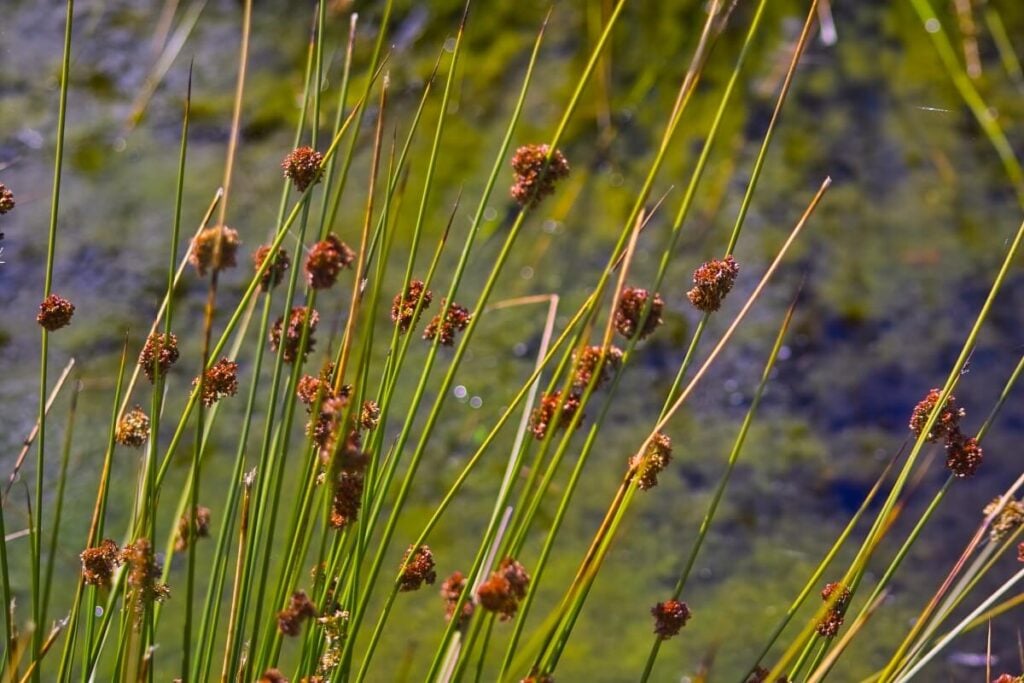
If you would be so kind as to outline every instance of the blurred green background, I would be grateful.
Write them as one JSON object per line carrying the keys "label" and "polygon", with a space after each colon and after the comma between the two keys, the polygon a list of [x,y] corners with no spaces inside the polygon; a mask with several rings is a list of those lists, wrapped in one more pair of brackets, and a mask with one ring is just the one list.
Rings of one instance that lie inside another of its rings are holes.
{"label": "blurred green background", "polygon": [[[710,325],[705,354],[734,315],[825,175],[835,183],[764,298],[670,429],[677,457],[658,488],[638,497],[557,671],[559,681],[635,681],[651,641],[650,606],[670,592],[748,404],[786,304],[806,277],[792,332],[685,597],[696,615],[681,635],[663,646],[656,680],[682,681],[710,662],[711,680],[737,681],[781,614],[906,435],[910,408],[947,373],[1021,218],[1021,207],[993,149],[962,102],[908,1],[832,2],[837,41],[828,45],[815,34],[802,61],[737,251],[742,273],[734,295]],[[69,606],[102,458],[116,358],[125,331],[137,351],[164,287],[181,109],[190,62],[194,63],[193,115],[183,225],[196,226],[221,178],[236,70],[241,11],[237,1],[210,0],[135,128],[128,122],[159,54],[162,2],[79,0],[75,19],[66,157],[54,286],[78,306],[73,326],[52,338],[51,377],[74,355],[83,389],[52,615]],[[530,219],[499,285],[500,298],[558,291],[565,320],[595,283],[646,172],[704,20],[704,1],[628,1],[602,69],[571,124],[563,148],[573,167],[572,179]],[[773,0],[769,7],[667,279],[665,327],[645,344],[630,367],[559,542],[532,625],[568,583],[634,449],[654,421],[698,316],[685,299],[693,268],[723,250],[808,3]],[[36,414],[38,339],[34,313],[41,297],[64,14],[61,2],[5,0],[0,11],[0,179],[17,193],[18,209],[0,219],[0,472],[5,476]],[[440,234],[458,191],[465,193],[452,230],[461,240],[498,144],[548,3],[531,0],[480,0],[472,8],[428,221],[428,240]],[[273,227],[281,183],[278,163],[291,146],[314,3],[310,2],[257,1],[236,179],[228,220],[253,249]],[[891,595],[831,679],[857,681],[884,663],[980,521],[980,509],[1019,474],[1024,411],[1015,393],[985,444],[986,461],[977,478],[956,484],[895,580]],[[512,309],[488,316],[457,379],[464,397],[451,397],[418,479],[414,503],[394,542],[394,561],[532,367],[543,323],[541,307]],[[631,279],[648,283],[756,3],[740,0],[718,43],[652,194],[668,196],[641,239]],[[606,0],[567,0],[556,4],[515,145],[548,139],[611,3]],[[387,121],[402,140],[427,75],[459,20],[461,1],[397,2],[389,39],[393,108]],[[971,428],[979,426],[1024,348],[1024,277],[1013,271],[957,392]],[[1019,56],[1024,54],[1024,3],[974,1],[982,72],[975,82],[1017,150],[1024,149],[1024,81],[1000,59],[985,13],[998,14]],[[444,605],[433,589],[401,596],[375,664],[373,680],[418,680],[436,646]],[[507,433],[431,539],[441,576],[469,565],[504,467]],[[350,12],[359,12],[353,92],[360,93],[382,2],[332,2],[323,130],[332,120]],[[168,415],[177,415],[199,358],[198,327],[206,284],[187,271],[177,310],[184,357],[170,378]],[[334,230],[354,244],[363,210],[373,111],[362,124],[359,152]],[[978,681],[986,637],[981,628],[946,651],[922,680]],[[486,217],[494,237],[480,245],[465,290],[477,291],[513,216],[507,174],[494,194]],[[203,480],[216,527],[234,447],[231,412],[225,407]],[[439,97],[429,101],[398,226],[411,229]],[[109,530],[124,528],[138,463],[134,453],[118,449]],[[1014,670],[1020,609],[991,624],[997,671]],[[28,538],[12,541],[13,586],[22,620],[29,614]],[[177,662],[178,608],[165,610],[156,660],[166,681]],[[900,540],[945,475],[939,454],[893,534]],[[321,354],[343,322],[348,298],[336,289],[322,301]],[[20,484],[6,511],[9,532],[28,526]],[[248,258],[226,275],[223,302],[237,297],[249,271]],[[50,419],[54,466],[68,398],[65,391]],[[933,0],[958,50],[961,45],[953,3]],[[171,476],[179,481],[192,454],[183,446]],[[399,247],[389,276],[398,284],[405,255]],[[529,568],[542,540],[540,530],[521,561]],[[172,29],[197,4],[181,0]],[[1010,560],[993,572],[993,583],[1013,569]],[[31,457],[21,479],[34,477]],[[183,582],[184,562],[170,576]]]}

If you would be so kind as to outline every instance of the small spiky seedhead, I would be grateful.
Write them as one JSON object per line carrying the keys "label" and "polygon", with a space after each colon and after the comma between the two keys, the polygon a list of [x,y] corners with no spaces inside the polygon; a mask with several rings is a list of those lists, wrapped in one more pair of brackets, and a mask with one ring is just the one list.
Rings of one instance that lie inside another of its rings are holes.
{"label": "small spiky seedhead", "polygon": [[[992,523],[989,532],[990,538],[993,543],[1000,542],[1024,523],[1024,501],[1009,499]],[[986,517],[998,509],[1001,498],[997,497],[982,510]]]}
{"label": "small spiky seedhead", "polygon": [[472,315],[467,308],[454,302],[447,306],[442,302],[443,314],[436,315],[427,326],[423,334],[423,339],[433,341],[436,335],[439,344],[446,346],[452,346],[456,335],[466,329],[472,319]]}
{"label": "small spiky seedhead", "polygon": [[285,636],[298,636],[301,632],[302,624],[305,620],[316,617],[317,613],[315,606],[304,591],[299,590],[293,593],[286,608],[277,613],[277,622],[279,631]]}
{"label": "small spiky seedhead", "polygon": [[360,425],[367,430],[372,430],[376,428],[379,422],[380,416],[380,407],[376,400],[367,399],[362,405],[360,413]]}
{"label": "small spiky seedhead", "polygon": [[302,146],[294,150],[287,155],[281,164],[284,177],[291,180],[296,190],[303,192],[311,185],[320,182],[322,174],[323,155],[309,146]]}
{"label": "small spiky seedhead", "polygon": [[308,309],[308,329],[305,348],[303,349],[302,360],[304,362],[309,353],[314,350],[315,344],[314,334],[319,322],[319,314],[316,310],[302,306],[295,306],[291,310],[286,324],[283,316],[278,318],[273,325],[269,334],[269,338],[271,349],[276,352],[282,348],[283,360],[287,363],[294,363],[299,355],[299,347],[302,340],[303,327],[306,322]]}
{"label": "small spiky seedhead", "polygon": [[[615,310],[613,322],[616,329],[621,335],[628,339],[638,338],[642,340],[651,335],[662,323],[662,314],[664,303],[659,294],[655,293],[652,298],[647,289],[631,287],[626,287],[622,291]],[[651,308],[641,327],[641,318],[649,299]]]}
{"label": "small spiky seedhead", "polygon": [[705,263],[696,269],[693,275],[694,286],[687,294],[688,298],[695,308],[706,313],[717,311],[732,288],[739,272],[738,266],[734,258],[730,255],[722,259],[713,259]]}
{"label": "small spiky seedhead", "polygon": [[106,539],[98,546],[85,549],[80,555],[83,579],[86,584],[109,589],[114,571],[121,562],[121,554],[117,545],[112,539]]}
{"label": "small spiky seedhead", "polygon": [[211,512],[209,508],[201,505],[195,508],[195,523],[191,522],[191,516],[186,513],[179,518],[175,540],[175,548],[176,552],[182,552],[188,548],[190,543],[190,538],[208,538],[210,532]]}
{"label": "small spiky seedhead", "polygon": [[[459,571],[454,571],[441,585],[440,594],[446,604],[445,619],[449,622],[454,615],[459,598],[465,588],[466,582],[465,576]],[[475,604],[468,598],[463,601],[460,613],[458,627],[464,629],[475,610]]]}
{"label": "small spiky seedhead", "polygon": [[341,529],[357,520],[361,505],[364,486],[364,476],[362,472],[352,471],[341,471],[337,477],[333,493],[330,522],[331,526],[336,529]]}
{"label": "small spiky seedhead", "polygon": [[[957,407],[955,395],[950,394],[926,438],[930,443],[945,438],[955,437],[959,432],[959,421],[965,414],[965,410]],[[940,389],[934,387],[915,407],[912,412],[909,427],[915,436],[920,436],[926,425],[930,415],[937,405],[942,393]]]}
{"label": "small spiky seedhead", "polygon": [[217,271],[236,266],[236,256],[241,243],[237,231],[227,226],[215,226],[204,229],[193,239],[188,258],[200,277],[205,276],[209,270]]}
{"label": "small spiky seedhead", "polygon": [[267,668],[261,676],[258,683],[289,683],[288,679],[285,676],[278,668]]}
{"label": "small spiky seedhead", "polygon": [[424,545],[417,548],[410,546],[407,550],[403,563],[402,572],[399,581],[399,591],[408,592],[417,590],[424,584],[432,585],[436,581],[435,562],[429,546]]}
{"label": "small spiky seedhead", "polygon": [[[201,400],[204,406],[209,407],[224,397],[233,396],[237,393],[238,388],[237,373],[239,364],[223,358],[206,371],[203,383]],[[193,389],[200,385],[200,378],[196,377],[192,384]]]}
{"label": "small spiky seedhead", "polygon": [[70,322],[76,307],[67,299],[55,294],[49,294],[39,306],[39,312],[37,316],[37,323],[48,331],[52,332],[67,326]]}
{"label": "small spiky seedhead", "polygon": [[115,431],[115,442],[121,445],[132,448],[139,448],[145,445],[150,435],[150,419],[137,404],[133,409],[125,413],[119,421]]}
{"label": "small spiky seedhead", "polygon": [[323,240],[315,244],[310,250],[305,263],[305,270],[308,284],[315,289],[325,289],[331,287],[336,281],[339,274],[342,269],[349,266],[354,260],[356,255],[354,251],[344,243],[335,235],[331,233]]}
{"label": "small spiky seedhead", "polygon": [[0,215],[10,212],[15,206],[15,200],[13,192],[8,187],[2,183],[0,183]]}
{"label": "small spiky seedhead", "polygon": [[[391,318],[399,328],[400,333],[406,333],[410,327],[416,324],[420,315],[430,306],[433,296],[431,291],[425,289],[423,281],[415,279],[410,281],[404,291],[394,296],[391,311]],[[416,315],[416,308],[422,296],[422,301],[418,315]]]}
{"label": "small spiky seedhead", "polygon": [[831,638],[837,635],[844,621],[845,613],[850,601],[851,595],[850,590],[839,582],[831,582],[825,586],[821,592],[821,599],[831,605],[816,627],[817,633],[824,638]]}
{"label": "small spiky seedhead", "polygon": [[671,437],[658,431],[647,444],[642,455],[635,455],[630,458],[630,467],[635,470],[635,479],[640,490],[647,490],[658,485],[658,474],[664,470],[671,461],[672,446]]}
{"label": "small spiky seedhead", "polygon": [[172,333],[164,333],[154,332],[148,336],[139,356],[138,363],[151,383],[156,382],[157,372],[163,377],[169,369],[179,359],[178,341],[176,336]]}
{"label": "small spiky seedhead", "polygon": [[282,248],[275,249],[271,256],[272,246],[266,244],[259,247],[252,255],[254,270],[258,272],[268,257],[272,259],[260,277],[260,287],[263,292],[268,291],[280,283],[291,266],[291,262],[288,252]]}
{"label": "small spiky seedhead", "polygon": [[608,381],[621,365],[623,353],[617,346],[611,346],[605,351],[601,345],[592,345],[576,350],[573,355],[574,367],[573,386],[581,390],[591,383],[592,379],[596,376],[595,389]]}
{"label": "small spiky seedhead", "polygon": [[980,466],[983,459],[983,450],[975,437],[966,437],[958,433],[947,439],[946,450],[947,456],[946,463],[947,467],[956,477],[965,478],[972,477]]}
{"label": "small spiky seedhead", "polygon": [[676,635],[692,616],[691,611],[686,603],[673,599],[663,602],[659,602],[650,610],[655,622],[654,631],[660,639],[666,640]]}
{"label": "small spiky seedhead", "polygon": [[158,583],[163,569],[154,557],[151,542],[146,538],[139,538],[135,542],[125,546],[121,551],[120,559],[128,568],[128,585],[136,591],[136,597],[140,599],[136,604],[137,611],[141,617],[141,609],[144,603],[162,602],[170,596],[170,589],[166,584]]}
{"label": "small spiky seedhead", "polygon": [[514,617],[518,609],[519,603],[525,597],[530,580],[530,576],[520,563],[509,557],[505,557],[501,562],[497,570],[491,573],[488,579],[477,587],[477,598],[479,603],[484,609],[498,614],[499,620],[505,621]]}
{"label": "small spiky seedhead", "polygon": [[532,144],[519,147],[514,154],[511,161],[515,181],[511,188],[511,196],[522,206],[532,208],[536,206],[545,198],[553,193],[557,182],[568,176],[570,171],[569,165],[562,151],[555,149],[548,161],[549,146]]}
{"label": "small spiky seedhead", "polygon": [[[536,440],[543,440],[548,431],[549,427],[566,428],[570,425],[574,416],[579,409],[580,403],[578,396],[572,393],[563,402],[561,389],[548,394],[543,394],[537,407],[531,412],[530,421],[530,428]],[[551,425],[560,406],[561,411],[556,425]],[[582,423],[577,421],[577,428]]]}

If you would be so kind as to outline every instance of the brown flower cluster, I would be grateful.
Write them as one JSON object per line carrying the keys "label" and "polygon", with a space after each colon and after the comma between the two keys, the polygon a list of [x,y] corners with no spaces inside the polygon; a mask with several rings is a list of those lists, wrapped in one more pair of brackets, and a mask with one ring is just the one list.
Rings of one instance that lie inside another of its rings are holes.
{"label": "brown flower cluster", "polygon": [[98,546],[85,549],[80,555],[83,579],[86,584],[109,589],[114,571],[121,562],[121,554],[117,545],[112,539],[106,539]]}
{"label": "brown flower cluster", "polygon": [[403,592],[409,592],[417,590],[424,584],[432,585],[436,581],[435,562],[429,546],[424,545],[417,548],[410,546],[407,551],[403,560],[402,571],[399,581],[399,590]]}
{"label": "brown flower cluster", "polygon": [[315,289],[325,289],[334,285],[341,270],[352,263],[356,256],[355,252],[335,235],[331,233],[323,240],[315,244],[310,250],[305,263],[305,268],[308,284]]}
{"label": "brown flower cluster", "polygon": [[615,346],[611,346],[605,351],[604,347],[599,345],[590,345],[574,351],[573,359],[574,365],[573,385],[578,389],[585,389],[596,376],[595,389],[610,380],[613,375],[621,365],[623,355],[622,350]]}
{"label": "brown flower cluster", "polygon": [[[661,325],[664,303],[659,294],[655,293],[652,297],[645,288],[625,287],[621,294],[614,313],[613,323],[617,331],[627,339],[637,338],[643,340],[649,336]],[[646,318],[642,320],[643,313],[650,301],[650,308]]]}
{"label": "brown flower cluster", "polygon": [[170,596],[170,588],[166,585],[158,582],[162,569],[155,559],[149,539],[141,538],[124,547],[121,552],[121,560],[128,568],[128,585],[135,590],[139,601],[136,605],[137,609],[141,609],[143,603],[162,602]]}
{"label": "brown flower cluster", "polygon": [[[454,571],[441,585],[440,594],[446,604],[445,617],[449,622],[455,613],[459,598],[465,588],[466,582],[465,576],[459,571]],[[475,605],[471,599],[465,599],[462,604],[459,617],[458,627],[464,629],[475,610]]]}
{"label": "brown flower cluster", "polygon": [[[560,428],[567,428],[580,406],[579,396],[571,392],[563,402],[561,389],[542,395],[539,404],[531,413],[529,425],[532,433],[537,440],[543,440],[548,432],[549,427]],[[556,424],[552,424],[560,408],[561,410]],[[582,423],[578,422],[577,427]]]}
{"label": "brown flower cluster", "polygon": [[519,602],[525,598],[530,579],[529,575],[521,564],[510,557],[505,557],[499,565],[498,569],[490,574],[489,578],[477,587],[477,599],[481,607],[486,610],[498,614],[499,620],[505,621],[513,618],[518,610]]}
{"label": "brown flower cluster", "polygon": [[821,593],[822,600],[831,605],[828,610],[816,626],[816,630],[821,637],[828,638],[836,636],[843,623],[846,610],[849,604],[851,596],[850,590],[838,582],[831,582],[825,586]]}
{"label": "brown flower cluster", "polygon": [[694,287],[686,294],[695,308],[706,313],[717,311],[732,288],[739,272],[738,266],[734,258],[730,255],[722,259],[713,259],[705,263],[696,269],[693,275]]}
{"label": "brown flower cluster", "polygon": [[291,180],[296,190],[303,193],[309,186],[319,182],[322,174],[323,155],[309,146],[303,146],[295,149],[286,156],[281,165],[284,177]]}
{"label": "brown flower cluster", "polygon": [[[415,279],[410,281],[404,291],[396,295],[393,299],[391,311],[391,318],[399,328],[401,333],[406,333],[410,327],[416,324],[420,315],[430,306],[433,296],[431,290],[426,290],[423,281]],[[422,302],[418,316],[416,314],[416,307],[422,296]]]}
{"label": "brown flower cluster", "polygon": [[548,159],[550,148],[547,144],[519,146],[511,160],[515,181],[511,188],[511,196],[522,206],[532,208],[536,206],[545,198],[553,193],[556,183],[569,175],[570,169],[568,162],[560,150],[554,150]]}
{"label": "brown flower cluster", "polygon": [[[956,476],[962,478],[974,476],[983,459],[983,451],[976,438],[963,435],[960,426],[960,419],[966,415],[965,409],[957,407],[955,396],[950,393],[926,438],[931,443],[944,438],[947,453],[946,464],[948,469]],[[941,398],[941,390],[934,388],[917,404],[912,412],[909,427],[915,436],[920,436],[928,422],[929,417]]]}
{"label": "brown flower cluster", "polygon": [[330,523],[333,528],[341,529],[350,523],[357,521],[361,505],[364,486],[364,472],[358,471],[341,470],[336,477],[332,499]]}
{"label": "brown flower cluster", "polygon": [[37,316],[37,323],[48,331],[53,332],[66,326],[70,323],[76,307],[67,299],[55,294],[49,294],[39,306],[39,312]]}
{"label": "brown flower cluster", "polygon": [[[223,358],[204,373],[201,400],[204,406],[209,407],[224,397],[233,396],[237,393],[238,387],[237,374],[238,364],[227,359]],[[193,389],[200,385],[200,378],[196,377],[192,384]]]}
{"label": "brown flower cluster", "polygon": [[138,363],[151,383],[156,382],[157,372],[163,377],[169,369],[179,359],[178,341],[175,334],[154,332],[147,337],[139,356]]}
{"label": "brown flower cluster", "polygon": [[1018,555],[1017,557],[1018,561],[1024,563],[1024,542],[1018,543]]}
{"label": "brown flower cluster", "polygon": [[[297,383],[296,394],[300,401],[307,406],[307,411],[311,411],[317,400],[321,400],[332,394],[334,363],[329,363],[320,370],[319,376],[303,375]],[[346,397],[349,393],[343,389],[343,393]]]}
{"label": "brown flower cluster", "polygon": [[[998,515],[993,521],[989,531],[990,538],[993,543],[1000,542],[1024,523],[1024,501],[1010,499],[1000,511]],[[1001,498],[997,497],[984,508],[983,513],[986,517],[998,509]]]}
{"label": "brown flower cluster", "polygon": [[237,231],[227,226],[215,226],[204,229],[193,239],[188,258],[200,277],[204,276],[210,271],[216,271],[236,266],[236,256],[241,243]]}
{"label": "brown flower cluster", "polygon": [[302,338],[303,327],[307,322],[307,310],[308,312],[308,331],[305,345],[302,355],[302,363],[315,346],[314,334],[319,322],[319,314],[316,310],[302,306],[295,306],[291,310],[286,324],[284,316],[278,318],[272,326],[269,336],[271,349],[275,352],[282,348],[283,360],[287,363],[294,363],[299,356],[299,349]]}
{"label": "brown flower cluster", "polygon": [[376,428],[379,422],[380,416],[380,407],[376,400],[368,399],[363,402],[360,413],[360,425],[367,430],[372,430]]}
{"label": "brown flower cluster", "polygon": [[631,456],[629,463],[630,468],[634,470],[634,475],[638,488],[642,490],[647,490],[657,486],[659,473],[665,469],[671,461],[672,445],[671,438],[665,434],[657,432],[646,445],[643,454]]}
{"label": "brown flower cluster", "polygon": [[1014,676],[1008,673],[1004,673],[994,680],[993,683],[1024,683],[1024,675],[1020,676]]}
{"label": "brown flower cluster", "polygon": [[13,192],[8,187],[2,183],[0,183],[0,216],[9,212],[15,207],[15,200]]}
{"label": "brown flower cluster", "polygon": [[258,683],[290,683],[284,675],[278,668],[268,668],[261,676]]}
{"label": "brown flower cluster", "polygon": [[299,590],[293,593],[286,608],[277,613],[277,622],[279,631],[285,636],[298,636],[301,632],[302,623],[306,620],[316,617],[317,613],[315,606],[304,591]]}
{"label": "brown flower cluster", "polygon": [[692,616],[691,611],[686,603],[672,599],[664,602],[659,602],[651,608],[651,613],[654,618],[654,633],[658,635],[660,639],[666,640],[676,635]]}
{"label": "brown flower cluster", "polygon": [[260,287],[264,292],[268,291],[280,283],[291,266],[291,262],[288,252],[281,248],[277,248],[271,256],[272,245],[266,244],[259,247],[252,255],[254,269],[257,273],[269,256],[270,261],[260,277]]}
{"label": "brown flower cluster", "polygon": [[191,538],[209,538],[210,530],[211,512],[209,508],[200,505],[195,508],[195,522],[190,521],[192,516],[187,513],[181,516],[178,522],[174,549],[178,552],[184,552],[189,546]]}
{"label": "brown flower cluster", "polygon": [[132,448],[139,448],[145,445],[150,433],[150,419],[137,404],[133,409],[125,413],[119,421],[115,431],[115,441],[120,445]]}
{"label": "brown flower cluster", "polygon": [[466,329],[472,319],[472,315],[467,308],[454,302],[446,306],[442,300],[442,308],[443,312],[435,316],[426,327],[423,334],[423,339],[433,341],[436,335],[439,344],[446,346],[453,345],[456,334]]}
{"label": "brown flower cluster", "polygon": [[326,460],[332,452],[336,437],[340,429],[340,424],[349,401],[346,386],[342,392],[336,395],[331,393],[321,401],[317,415],[307,423],[307,435],[311,436],[314,443],[320,451],[321,458]]}

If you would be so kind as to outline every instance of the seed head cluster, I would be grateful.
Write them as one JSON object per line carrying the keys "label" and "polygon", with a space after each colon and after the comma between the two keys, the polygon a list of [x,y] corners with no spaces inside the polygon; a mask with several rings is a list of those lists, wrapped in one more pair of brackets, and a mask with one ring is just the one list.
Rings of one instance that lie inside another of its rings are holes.
{"label": "seed head cluster", "polygon": [[510,557],[505,557],[499,565],[498,569],[490,574],[489,578],[477,587],[477,599],[481,607],[488,611],[496,613],[502,622],[513,618],[517,612],[520,601],[525,598],[530,579],[529,575],[521,564]]}
{"label": "seed head cluster", "polygon": [[37,323],[48,331],[52,332],[67,326],[70,322],[76,308],[67,298],[54,294],[49,294],[39,306],[39,311],[37,315]]}
{"label": "seed head cluster", "polygon": [[402,572],[399,581],[399,590],[405,592],[417,591],[424,584],[432,585],[436,581],[435,562],[429,546],[424,545],[417,548],[410,546],[407,551],[403,561]]}
{"label": "seed head cluster", "polygon": [[131,448],[139,448],[145,445],[149,437],[150,431],[150,419],[138,405],[131,410],[125,413],[119,421],[115,431],[115,440],[118,444]]}
{"label": "seed head cluster", "polygon": [[[660,295],[656,293],[652,296],[645,288],[625,287],[620,296],[614,314],[613,323],[617,331],[624,337],[628,339],[645,339],[652,334],[662,323],[662,315],[664,303]],[[650,300],[650,310],[645,320],[641,318]]]}
{"label": "seed head cluster", "polygon": [[634,470],[634,475],[638,488],[642,490],[648,490],[658,485],[658,475],[667,467],[671,460],[672,446],[671,438],[664,433],[658,432],[648,442],[642,454],[632,456],[629,462],[630,468]]}
{"label": "seed head cluster", "polygon": [[695,308],[706,313],[717,311],[732,288],[739,272],[738,266],[734,258],[730,255],[722,259],[714,259],[707,262],[696,269],[693,275],[693,287],[686,295]]}
{"label": "seed head cluster", "polygon": [[281,165],[284,177],[291,180],[296,190],[303,192],[311,185],[320,182],[322,171],[323,155],[309,146],[303,146],[295,149],[286,156]]}
{"label": "seed head cluster", "polygon": [[[223,358],[204,373],[201,400],[204,406],[209,407],[225,397],[235,395],[238,390],[238,382],[237,377],[238,363]],[[193,389],[200,385],[200,378],[196,377],[192,382]]]}
{"label": "seed head cluster", "polygon": [[355,259],[356,253],[335,235],[331,233],[323,240],[315,244],[310,250],[305,263],[305,270],[308,284],[315,289],[323,289],[330,288],[336,281],[339,274],[342,269],[349,266]]}
{"label": "seed head cluster", "polygon": [[[563,402],[561,389],[550,393],[543,394],[538,405],[531,413],[529,426],[532,433],[537,440],[543,440],[548,432],[549,427],[560,428],[568,428],[580,406],[579,396],[574,393],[570,393]],[[558,414],[557,423],[553,424],[556,414]],[[578,422],[577,427],[582,423]]]}
{"label": "seed head cluster", "polygon": [[[211,510],[207,507],[200,505],[194,509],[194,515],[184,514],[179,518],[175,540],[175,548],[176,552],[182,552],[189,547],[190,539],[207,538],[210,534]],[[193,517],[195,521],[191,522]]]}
{"label": "seed head cluster", "polygon": [[175,334],[154,332],[147,337],[139,356],[138,363],[151,383],[156,382],[157,372],[161,376],[165,375],[169,369],[179,359],[178,341]]}
{"label": "seed head cluster", "polygon": [[[963,408],[958,407],[955,396],[950,394],[939,412],[931,429],[926,436],[926,441],[935,442],[941,439],[945,442],[947,467],[956,477],[965,478],[974,476],[983,459],[983,451],[976,438],[967,436],[961,431],[960,420],[967,414]],[[938,404],[942,393],[940,389],[934,387],[913,409],[909,425],[910,429],[915,436],[920,436],[927,425],[929,417]]]}
{"label": "seed head cluster", "polygon": [[283,360],[287,363],[294,363],[299,356],[303,329],[308,317],[308,330],[305,347],[302,351],[302,363],[306,360],[309,353],[314,350],[315,344],[314,334],[318,325],[320,317],[318,312],[314,309],[303,306],[296,306],[291,309],[286,322],[283,316],[278,318],[272,326],[269,335],[271,349],[276,352],[281,349]]}
{"label": "seed head cluster", "polygon": [[[433,296],[431,291],[426,289],[423,281],[416,279],[410,281],[405,290],[394,297],[391,310],[391,318],[398,327],[401,333],[406,333],[410,327],[416,324],[420,315],[430,306]],[[420,311],[416,315],[416,308],[421,298]]]}
{"label": "seed head cluster", "polygon": [[998,543],[1008,536],[1024,523],[1024,501],[1010,500],[999,510],[999,506],[1001,498],[997,497],[984,508],[983,513],[986,517],[998,510],[998,514],[992,523],[989,532],[990,539],[994,543]]}
{"label": "seed head cluster", "polygon": [[845,615],[851,596],[850,590],[838,582],[833,582],[826,585],[821,592],[821,599],[831,606],[816,626],[817,633],[824,638],[831,638],[837,635],[843,623]]}
{"label": "seed head cluster", "polygon": [[135,542],[125,546],[121,552],[121,560],[128,568],[128,584],[135,592],[137,598],[136,609],[141,613],[144,603],[162,602],[170,596],[170,589],[166,584],[158,583],[163,569],[153,555],[151,542],[146,538],[139,538]]}
{"label": "seed head cluster", "polygon": [[299,635],[304,621],[316,617],[317,613],[315,606],[304,591],[294,591],[290,598],[287,607],[277,613],[277,623],[279,631],[284,635],[293,637]]}
{"label": "seed head cluster", "polygon": [[511,163],[514,173],[514,183],[511,188],[511,195],[520,206],[531,208],[535,207],[545,198],[553,193],[557,182],[568,176],[570,171],[569,164],[560,150],[554,150],[548,159],[550,148],[545,144],[532,144],[519,147],[514,154]]}
{"label": "seed head cluster", "polygon": [[435,316],[426,327],[423,334],[425,340],[433,340],[437,336],[439,345],[452,346],[457,333],[462,332],[470,323],[472,315],[467,308],[454,302],[446,306],[442,300],[443,312]]}
{"label": "seed head cluster", "polygon": [[379,422],[380,416],[380,407],[377,401],[368,399],[362,405],[360,413],[360,426],[367,430],[372,430],[376,428]]}
{"label": "seed head cluster", "polygon": [[203,277],[210,271],[217,271],[236,266],[236,257],[241,242],[237,231],[227,226],[216,226],[203,229],[193,240],[189,254],[189,261],[196,270],[199,276]]}
{"label": "seed head cluster", "polygon": [[121,562],[121,553],[116,543],[110,539],[105,539],[100,545],[85,549],[80,555],[82,566],[83,581],[87,584],[103,588],[110,588],[111,580],[114,572]]}
{"label": "seed head cluster", "polygon": [[660,639],[666,640],[678,634],[692,616],[691,611],[686,603],[673,599],[663,602],[659,602],[651,608],[651,613],[654,618],[654,632]]}
{"label": "seed head cluster", "polygon": [[[445,603],[445,617],[447,621],[451,620],[455,613],[459,599],[466,585],[466,577],[459,571],[454,571],[441,585],[440,594]],[[467,598],[463,601],[458,624],[459,628],[465,627],[475,610],[475,605],[472,600]]]}
{"label": "seed head cluster", "polygon": [[574,366],[573,385],[576,389],[581,390],[588,386],[593,379],[595,383],[595,389],[610,380],[613,375],[621,365],[623,354],[620,348],[613,345],[605,350],[603,346],[593,344],[574,351]]}
{"label": "seed head cluster", "polygon": [[13,192],[4,184],[0,182],[0,216],[7,213],[14,209],[15,205],[15,198]]}
{"label": "seed head cluster", "polygon": [[258,272],[269,256],[270,261],[260,277],[260,287],[262,291],[266,292],[276,286],[283,280],[284,276],[290,268],[291,262],[288,252],[280,247],[273,251],[271,245],[266,244],[260,246],[252,255],[254,271]]}

